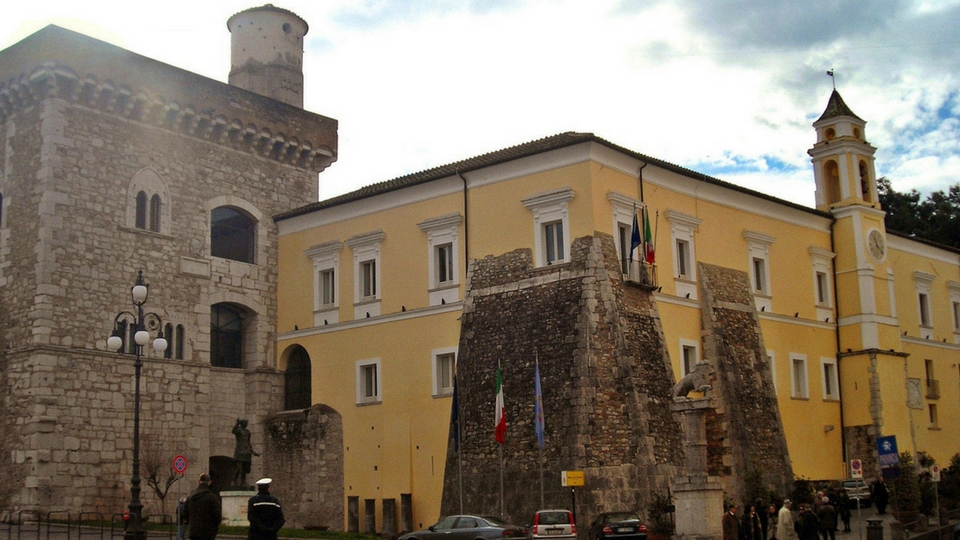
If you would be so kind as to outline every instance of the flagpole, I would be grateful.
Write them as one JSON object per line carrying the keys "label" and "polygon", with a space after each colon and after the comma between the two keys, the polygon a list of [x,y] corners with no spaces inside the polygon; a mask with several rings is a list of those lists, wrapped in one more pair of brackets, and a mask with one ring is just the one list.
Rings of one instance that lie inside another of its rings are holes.
{"label": "flagpole", "polygon": [[[457,447],[456,447],[458,463],[459,502],[460,513],[463,514],[463,492],[462,469],[462,432],[460,428],[460,424],[459,417],[460,417],[459,398],[456,399],[454,404],[457,409],[457,416],[458,420],[455,427],[457,431],[456,432]],[[457,380],[455,374],[454,379],[455,387],[455,393],[457,390]]]}

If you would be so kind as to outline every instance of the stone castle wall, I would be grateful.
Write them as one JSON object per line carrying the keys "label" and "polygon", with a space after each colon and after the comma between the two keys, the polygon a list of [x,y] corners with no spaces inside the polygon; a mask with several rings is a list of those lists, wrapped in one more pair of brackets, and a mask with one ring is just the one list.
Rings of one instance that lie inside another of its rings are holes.
{"label": "stone castle wall", "polygon": [[[273,337],[276,314],[277,229],[270,216],[316,200],[316,172],[272,160],[269,153],[252,152],[165,126],[123,118],[105,102],[92,106],[53,96],[13,112],[0,127],[0,189],[3,194],[4,226],[0,256],[0,378],[5,392],[0,417],[0,451],[14,458],[0,465],[0,482],[23,488],[0,493],[0,508],[120,512],[129,498],[133,405],[133,357],[105,351],[116,313],[132,309],[128,292],[141,268],[151,291],[145,309],[157,312],[165,322],[185,327],[184,360],[167,360],[148,350],[142,381],[141,434],[170,443],[164,452],[185,453],[191,463],[187,478],[206,469],[210,455],[233,455],[232,425],[237,417],[249,418],[255,449],[264,447],[263,417],[282,408],[283,377],[275,368]],[[236,205],[255,212],[259,225],[255,265],[210,257],[210,210],[220,205]],[[244,309],[244,370],[210,368],[210,306],[223,301]],[[133,177],[146,169],[159,176],[168,194],[169,220],[159,233],[130,228],[128,188]],[[142,496],[149,512],[160,512],[160,505],[144,483]],[[255,459],[251,476],[262,474],[263,463]]]}
{"label": "stone castle wall", "polygon": [[[673,379],[651,293],[623,285],[611,236],[599,234],[573,241],[570,264],[534,269],[529,249],[471,262],[461,328],[458,375],[461,434],[459,456],[452,439],[449,445],[441,513],[459,512],[461,492],[466,509],[495,514],[500,512],[500,451],[503,456],[505,518],[524,524],[540,505],[540,452],[534,432],[534,367],[539,361],[545,422],[545,447],[543,451],[544,503],[547,507],[570,507],[570,490],[560,486],[560,471],[584,470],[587,485],[577,490],[578,522],[585,527],[599,511],[612,508],[641,508],[654,491],[665,491],[683,459],[680,426],[668,408]],[[502,450],[493,437],[493,411],[497,363],[502,367],[508,430]]]}
{"label": "stone castle wall", "polygon": [[765,486],[786,497],[792,489],[793,475],[783,428],[763,340],[747,274],[741,271],[700,263],[699,267],[703,327],[704,359],[714,364],[716,378],[714,392],[717,409],[707,417],[708,474],[722,477],[725,491],[732,500],[744,502],[748,475],[760,475]]}
{"label": "stone castle wall", "polygon": [[283,502],[288,527],[310,527],[341,531],[344,523],[344,454],[342,417],[333,409],[324,405],[316,405],[306,410],[281,412],[266,419],[266,446],[263,459],[268,464],[264,474],[275,479],[275,487],[270,491]]}

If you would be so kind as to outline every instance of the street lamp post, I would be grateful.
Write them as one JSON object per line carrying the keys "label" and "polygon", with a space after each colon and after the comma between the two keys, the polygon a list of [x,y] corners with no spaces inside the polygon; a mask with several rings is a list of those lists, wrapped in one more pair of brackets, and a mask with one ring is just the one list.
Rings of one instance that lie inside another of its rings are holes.
{"label": "street lamp post", "polygon": [[[139,475],[140,455],[139,441],[140,437],[139,417],[140,413],[140,383],[143,349],[150,341],[150,332],[157,331],[157,336],[152,345],[159,354],[167,349],[167,341],[163,336],[161,319],[156,313],[143,311],[149,292],[149,285],[145,284],[140,269],[135,284],[131,289],[131,298],[136,312],[122,311],[115,316],[113,334],[107,339],[107,346],[110,351],[119,352],[124,345],[124,333],[127,339],[132,335],[133,343],[128,345],[123,352],[136,355],[135,364],[134,436],[133,443],[133,457],[131,487],[131,497],[128,507],[129,520],[124,533],[125,540],[145,540],[147,531],[143,528],[142,513],[143,505],[140,499],[140,486],[141,480]],[[130,328],[127,332],[121,332],[121,328]]]}

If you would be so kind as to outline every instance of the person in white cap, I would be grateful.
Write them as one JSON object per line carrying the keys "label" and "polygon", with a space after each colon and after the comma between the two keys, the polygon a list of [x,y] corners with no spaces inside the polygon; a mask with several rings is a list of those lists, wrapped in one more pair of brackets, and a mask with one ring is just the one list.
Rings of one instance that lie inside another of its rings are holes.
{"label": "person in white cap", "polygon": [[271,478],[262,478],[255,483],[259,492],[248,500],[248,519],[250,523],[248,535],[248,540],[277,540],[277,534],[285,522],[281,506],[279,500],[268,492],[272,482]]}

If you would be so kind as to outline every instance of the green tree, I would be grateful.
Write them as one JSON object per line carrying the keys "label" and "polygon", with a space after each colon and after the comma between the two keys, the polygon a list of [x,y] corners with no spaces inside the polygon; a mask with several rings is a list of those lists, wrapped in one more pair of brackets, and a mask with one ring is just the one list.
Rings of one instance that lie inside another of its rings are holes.
{"label": "green tree", "polygon": [[886,212],[885,225],[888,230],[960,249],[960,183],[949,187],[946,193],[942,190],[931,193],[926,199],[921,200],[921,194],[915,189],[905,193],[894,190],[889,179],[882,177],[877,180],[880,204]]}
{"label": "green tree", "polygon": [[892,497],[895,507],[898,512],[915,512],[919,510],[921,502],[921,495],[919,479],[914,464],[912,454],[908,451],[900,452],[899,476],[890,482],[893,489]]}

